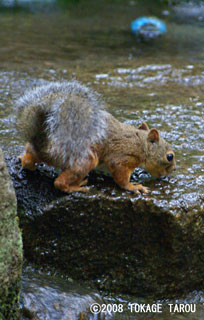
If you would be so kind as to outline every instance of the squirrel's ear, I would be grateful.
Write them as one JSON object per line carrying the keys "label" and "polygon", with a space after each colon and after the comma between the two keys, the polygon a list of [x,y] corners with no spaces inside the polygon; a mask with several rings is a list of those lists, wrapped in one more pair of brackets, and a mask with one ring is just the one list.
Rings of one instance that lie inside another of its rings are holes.
{"label": "squirrel's ear", "polygon": [[151,129],[148,135],[147,139],[151,142],[153,142],[151,143],[155,142],[159,141],[160,137],[159,132],[155,129]]}
{"label": "squirrel's ear", "polygon": [[148,125],[144,122],[137,128],[140,130],[144,130],[149,131],[149,129]]}

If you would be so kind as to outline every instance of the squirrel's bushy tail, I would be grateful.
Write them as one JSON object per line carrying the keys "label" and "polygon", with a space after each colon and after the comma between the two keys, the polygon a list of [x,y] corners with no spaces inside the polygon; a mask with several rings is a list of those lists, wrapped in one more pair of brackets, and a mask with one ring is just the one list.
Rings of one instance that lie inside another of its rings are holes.
{"label": "squirrel's bushy tail", "polygon": [[61,167],[69,165],[72,166],[75,161],[82,162],[88,156],[91,144],[100,143],[102,139],[106,136],[106,131],[107,124],[106,117],[107,115],[104,109],[104,105],[100,97],[97,93],[76,81],[68,82],[54,82],[29,90],[18,100],[16,104],[18,111],[18,117],[17,126],[26,140],[32,144],[37,152],[43,152],[44,156],[52,157]]}

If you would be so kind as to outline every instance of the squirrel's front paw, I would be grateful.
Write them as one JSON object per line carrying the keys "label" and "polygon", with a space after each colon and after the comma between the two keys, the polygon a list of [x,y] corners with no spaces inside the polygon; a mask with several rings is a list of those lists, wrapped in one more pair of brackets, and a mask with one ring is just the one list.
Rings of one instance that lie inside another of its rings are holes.
{"label": "squirrel's front paw", "polygon": [[150,189],[146,187],[144,187],[144,186],[140,184],[133,183],[131,184],[132,186],[130,191],[134,191],[133,192],[138,194],[138,193],[142,192],[143,193],[149,193],[150,191]]}

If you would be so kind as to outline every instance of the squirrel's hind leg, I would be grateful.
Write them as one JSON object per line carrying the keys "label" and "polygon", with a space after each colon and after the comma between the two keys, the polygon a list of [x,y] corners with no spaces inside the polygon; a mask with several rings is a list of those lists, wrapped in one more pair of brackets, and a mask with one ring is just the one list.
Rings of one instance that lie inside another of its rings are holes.
{"label": "squirrel's hind leg", "polygon": [[68,193],[81,191],[79,192],[87,192],[89,189],[89,187],[84,187],[84,185],[88,182],[87,178],[85,181],[84,179],[90,171],[94,169],[98,164],[98,158],[96,154],[92,152],[89,156],[89,157],[85,162],[83,165],[77,165],[75,164],[74,168],[71,168],[63,170],[61,174],[55,179],[54,186],[62,191]]}
{"label": "squirrel's hind leg", "polygon": [[55,180],[54,184],[55,188],[59,189],[64,192],[68,193],[75,192],[79,191],[84,192],[88,191],[89,189],[88,187],[84,187],[84,185],[89,181],[87,180],[83,180],[84,178],[84,174],[86,177],[86,174],[76,170],[70,169],[65,169]]}
{"label": "squirrel's hind leg", "polygon": [[27,143],[25,146],[25,152],[23,153],[24,154],[17,157],[20,159],[22,168],[25,169],[33,171],[36,169],[38,162],[39,162],[36,154],[33,147],[30,143]]}

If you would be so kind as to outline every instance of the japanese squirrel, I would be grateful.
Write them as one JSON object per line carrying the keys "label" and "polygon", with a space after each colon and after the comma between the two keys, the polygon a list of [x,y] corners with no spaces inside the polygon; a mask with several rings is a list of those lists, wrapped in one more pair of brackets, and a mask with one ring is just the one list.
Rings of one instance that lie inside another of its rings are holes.
{"label": "japanese squirrel", "polygon": [[99,94],[75,80],[67,82],[52,82],[27,91],[16,103],[17,109],[17,127],[26,141],[25,152],[20,158],[23,169],[34,170],[40,162],[62,169],[61,174],[56,178],[54,183],[55,187],[65,192],[88,191],[85,178],[89,172],[101,164],[105,165],[116,183],[122,188],[136,193],[141,192],[146,193],[150,190],[142,185],[129,182],[131,174],[136,167],[143,166],[153,177],[167,176],[175,167],[175,155],[170,145],[161,137],[156,129],[149,129],[145,122],[137,128],[119,121],[106,111],[104,103]]}

